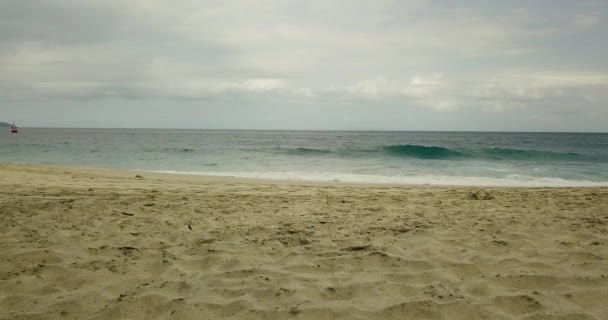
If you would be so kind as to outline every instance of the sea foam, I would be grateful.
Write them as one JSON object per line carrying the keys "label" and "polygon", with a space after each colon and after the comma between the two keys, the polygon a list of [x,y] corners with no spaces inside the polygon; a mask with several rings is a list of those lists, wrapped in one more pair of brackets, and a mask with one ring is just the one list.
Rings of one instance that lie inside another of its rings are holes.
{"label": "sea foam", "polygon": [[327,172],[232,172],[198,171],[155,170],[150,172],[174,174],[229,177],[273,180],[301,181],[320,182],[335,182],[369,184],[415,185],[458,186],[485,186],[508,187],[589,187],[608,186],[608,182],[599,182],[584,180],[569,180],[558,178],[540,177],[542,178],[519,175],[509,175],[503,178],[497,178],[466,176],[413,175],[411,176],[391,176],[356,174],[350,174]]}

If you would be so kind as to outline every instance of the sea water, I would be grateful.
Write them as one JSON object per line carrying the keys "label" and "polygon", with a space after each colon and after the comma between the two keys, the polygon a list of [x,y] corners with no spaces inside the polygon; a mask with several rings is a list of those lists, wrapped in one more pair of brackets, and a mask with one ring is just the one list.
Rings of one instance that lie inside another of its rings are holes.
{"label": "sea water", "polygon": [[0,161],[99,167],[191,174],[297,180],[405,184],[519,186],[608,186],[608,133],[515,133],[493,132],[371,132],[349,131],[272,131],[119,129],[58,129],[22,128],[18,134],[11,134],[8,129],[0,132]]}

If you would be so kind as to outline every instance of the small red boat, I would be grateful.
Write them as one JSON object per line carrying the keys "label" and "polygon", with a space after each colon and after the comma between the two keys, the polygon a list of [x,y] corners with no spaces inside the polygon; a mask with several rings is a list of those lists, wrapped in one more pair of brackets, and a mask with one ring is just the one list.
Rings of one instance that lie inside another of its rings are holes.
{"label": "small red boat", "polygon": [[14,122],[11,127],[11,132],[14,133],[18,133],[18,129],[16,125],[15,124]]}

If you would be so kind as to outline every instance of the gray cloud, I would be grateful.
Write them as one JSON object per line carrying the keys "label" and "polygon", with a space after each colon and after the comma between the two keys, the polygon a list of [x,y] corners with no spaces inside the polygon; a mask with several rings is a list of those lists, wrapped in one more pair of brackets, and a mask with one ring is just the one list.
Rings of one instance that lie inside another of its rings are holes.
{"label": "gray cloud", "polygon": [[[592,130],[608,130],[596,117],[608,116],[608,65],[602,57],[608,42],[602,37],[608,5],[598,1],[478,2],[424,1],[420,0],[364,2],[354,1],[147,1],[5,0],[0,5],[0,117],[18,118],[35,125],[65,125],[82,122],[83,126],[155,126],[173,110],[181,109],[173,125],[193,127],[273,127],[286,124],[296,128],[361,129],[417,129],[489,129],[478,123],[500,115],[511,122],[496,122],[504,129],[523,129],[554,130],[590,130],[579,124],[588,119]],[[125,122],[115,123],[100,106],[112,103]],[[38,118],[33,109],[53,108],[62,117]],[[168,111],[141,116],[145,104]],[[256,113],[256,118],[235,116],[235,112]],[[205,121],[193,123],[192,115],[204,115]],[[85,115],[74,111],[89,106]],[[417,115],[420,121],[410,121],[410,115]]]}

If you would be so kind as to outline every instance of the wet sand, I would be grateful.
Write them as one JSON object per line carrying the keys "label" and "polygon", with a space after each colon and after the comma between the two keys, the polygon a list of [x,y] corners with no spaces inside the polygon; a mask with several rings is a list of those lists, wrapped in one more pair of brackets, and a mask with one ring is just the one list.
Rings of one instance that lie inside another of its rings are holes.
{"label": "wet sand", "polygon": [[608,188],[486,188],[358,185],[302,183],[187,176],[5,163],[0,165],[0,319],[594,319],[608,319]]}

